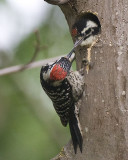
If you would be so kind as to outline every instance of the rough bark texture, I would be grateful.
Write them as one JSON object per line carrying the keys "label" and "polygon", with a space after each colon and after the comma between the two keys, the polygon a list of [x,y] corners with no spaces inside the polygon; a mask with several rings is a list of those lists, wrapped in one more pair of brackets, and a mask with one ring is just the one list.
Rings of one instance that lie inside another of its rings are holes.
{"label": "rough bark texture", "polygon": [[[128,0],[70,0],[70,3],[59,6],[63,12],[65,16],[70,29],[71,29],[77,15],[84,11],[84,12],[89,11],[98,13],[98,17],[101,23],[102,27],[102,33],[97,44],[92,48],[92,53],[91,60],[94,65],[92,69],[90,70],[88,76],[85,72],[85,81],[86,85],[85,92],[82,98],[82,103],[80,111],[80,119],[84,135],[83,150],[82,155],[78,149],[76,156],[71,143],[67,144],[64,148],[60,155],[52,160],[68,160],[66,159],[75,160],[128,160]],[[86,54],[86,48],[77,48],[76,58],[77,68],[79,69],[81,65],[82,56]]]}

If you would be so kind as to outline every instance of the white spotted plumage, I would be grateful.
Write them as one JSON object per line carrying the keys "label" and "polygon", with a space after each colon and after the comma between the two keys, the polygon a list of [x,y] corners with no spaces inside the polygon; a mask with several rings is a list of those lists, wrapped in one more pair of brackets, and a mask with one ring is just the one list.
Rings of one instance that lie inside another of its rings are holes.
{"label": "white spotted plumage", "polygon": [[69,76],[68,74],[67,78],[70,83],[70,84],[72,87],[73,99],[74,97],[75,102],[77,102],[82,94],[84,89],[84,76],[82,72],[83,69],[80,70],[82,71],[70,71]]}
{"label": "white spotted plumage", "polygon": [[[42,67],[40,74],[41,84],[44,90],[51,100],[52,100],[54,108],[59,116],[62,123],[65,127],[69,122],[70,131],[73,143],[75,154],[77,150],[77,146],[79,145],[80,150],[82,153],[82,146],[83,140],[80,126],[78,118],[78,114],[76,114],[76,103],[80,98],[82,95],[84,87],[84,79],[80,72],[76,71],[70,71],[71,65],[75,55],[73,54],[72,56],[71,51],[66,58],[62,57],[58,62],[58,60],[55,62],[53,64]],[[58,70],[51,69],[54,68],[54,65],[58,65],[59,68],[60,67],[68,74],[65,74],[65,78],[63,79],[57,78],[60,80],[52,79],[50,77],[52,71],[52,75],[56,75],[55,74],[58,76],[60,74],[53,73],[53,71],[59,73],[58,67],[57,69]]]}

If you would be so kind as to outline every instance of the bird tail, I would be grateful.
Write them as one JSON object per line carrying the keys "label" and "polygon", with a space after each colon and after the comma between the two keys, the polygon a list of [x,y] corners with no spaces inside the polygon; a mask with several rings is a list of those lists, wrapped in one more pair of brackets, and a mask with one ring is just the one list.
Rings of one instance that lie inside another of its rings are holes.
{"label": "bird tail", "polygon": [[76,155],[77,149],[78,144],[79,146],[79,147],[82,154],[82,149],[83,139],[81,130],[79,120],[78,115],[75,115],[77,114],[73,112],[72,114],[71,112],[71,116],[69,122],[69,126],[72,139],[74,150]]}

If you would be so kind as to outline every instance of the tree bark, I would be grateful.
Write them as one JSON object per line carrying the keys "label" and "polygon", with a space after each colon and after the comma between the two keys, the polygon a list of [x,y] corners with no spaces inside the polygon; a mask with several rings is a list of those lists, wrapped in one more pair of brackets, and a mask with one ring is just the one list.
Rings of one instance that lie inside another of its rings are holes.
{"label": "tree bark", "polygon": [[[93,63],[93,67],[88,74],[85,73],[85,81],[86,85],[85,89],[85,93],[83,94],[82,101],[80,108],[80,120],[84,136],[83,149],[81,154],[78,148],[77,154],[74,154],[73,146],[70,142],[66,145],[61,153],[56,157],[52,160],[68,160],[66,159],[75,160],[128,160],[128,68],[128,12],[128,0],[110,0],[112,1],[104,0],[70,0],[70,2],[59,6],[64,14],[66,19],[69,26],[70,32],[72,26],[75,21],[76,17],[83,11],[85,12],[89,11],[98,13],[98,17],[101,23],[102,27],[102,32],[100,38],[98,42],[92,49],[91,62]],[[82,57],[87,53],[85,48],[78,47],[76,54],[77,69],[80,69],[81,65]]]}

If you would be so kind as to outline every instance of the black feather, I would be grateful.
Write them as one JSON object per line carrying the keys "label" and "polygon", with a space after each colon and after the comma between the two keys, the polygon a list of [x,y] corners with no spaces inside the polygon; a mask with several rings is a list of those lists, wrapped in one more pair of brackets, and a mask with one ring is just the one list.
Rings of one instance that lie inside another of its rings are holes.
{"label": "black feather", "polygon": [[[89,36],[84,38],[86,39],[91,36],[90,35],[90,34],[96,36],[94,35],[98,35],[101,31],[101,26],[100,22],[98,18],[95,14],[89,12],[87,13],[82,14],[79,16],[78,17],[75,23],[72,28],[73,30],[73,28],[77,28],[77,37],[83,37],[85,34]],[[90,21],[91,21],[97,24],[97,27],[93,27],[89,29],[84,33],[82,32],[84,28],[88,27],[87,26],[87,22]],[[92,28],[93,30],[93,31],[91,30]]]}
{"label": "black feather", "polygon": [[77,151],[77,146],[79,145],[80,150],[82,153],[82,145],[83,141],[82,137],[78,124],[77,118],[75,114],[75,104],[72,91],[72,87],[70,83],[67,78],[66,78],[58,83],[60,85],[53,85],[54,81],[50,80],[49,76],[48,79],[44,79],[44,75],[48,72],[48,70],[52,68],[54,64],[55,64],[59,63],[62,68],[67,71],[67,74],[70,70],[72,62],[71,62],[67,59],[71,56],[72,52],[67,55],[67,58],[63,57],[59,60],[55,62],[51,65],[47,65],[43,67],[42,68],[40,74],[41,83],[42,87],[51,100],[52,100],[53,104],[54,107],[61,120],[61,122],[65,127],[69,123],[71,135],[73,143],[75,154]]}
{"label": "black feather", "polygon": [[72,139],[73,143],[73,145],[75,153],[76,155],[77,149],[78,144],[81,152],[82,152],[82,148],[83,140],[80,130],[79,126],[78,125],[78,121],[74,112],[72,112],[71,114],[70,112],[69,126]]}

